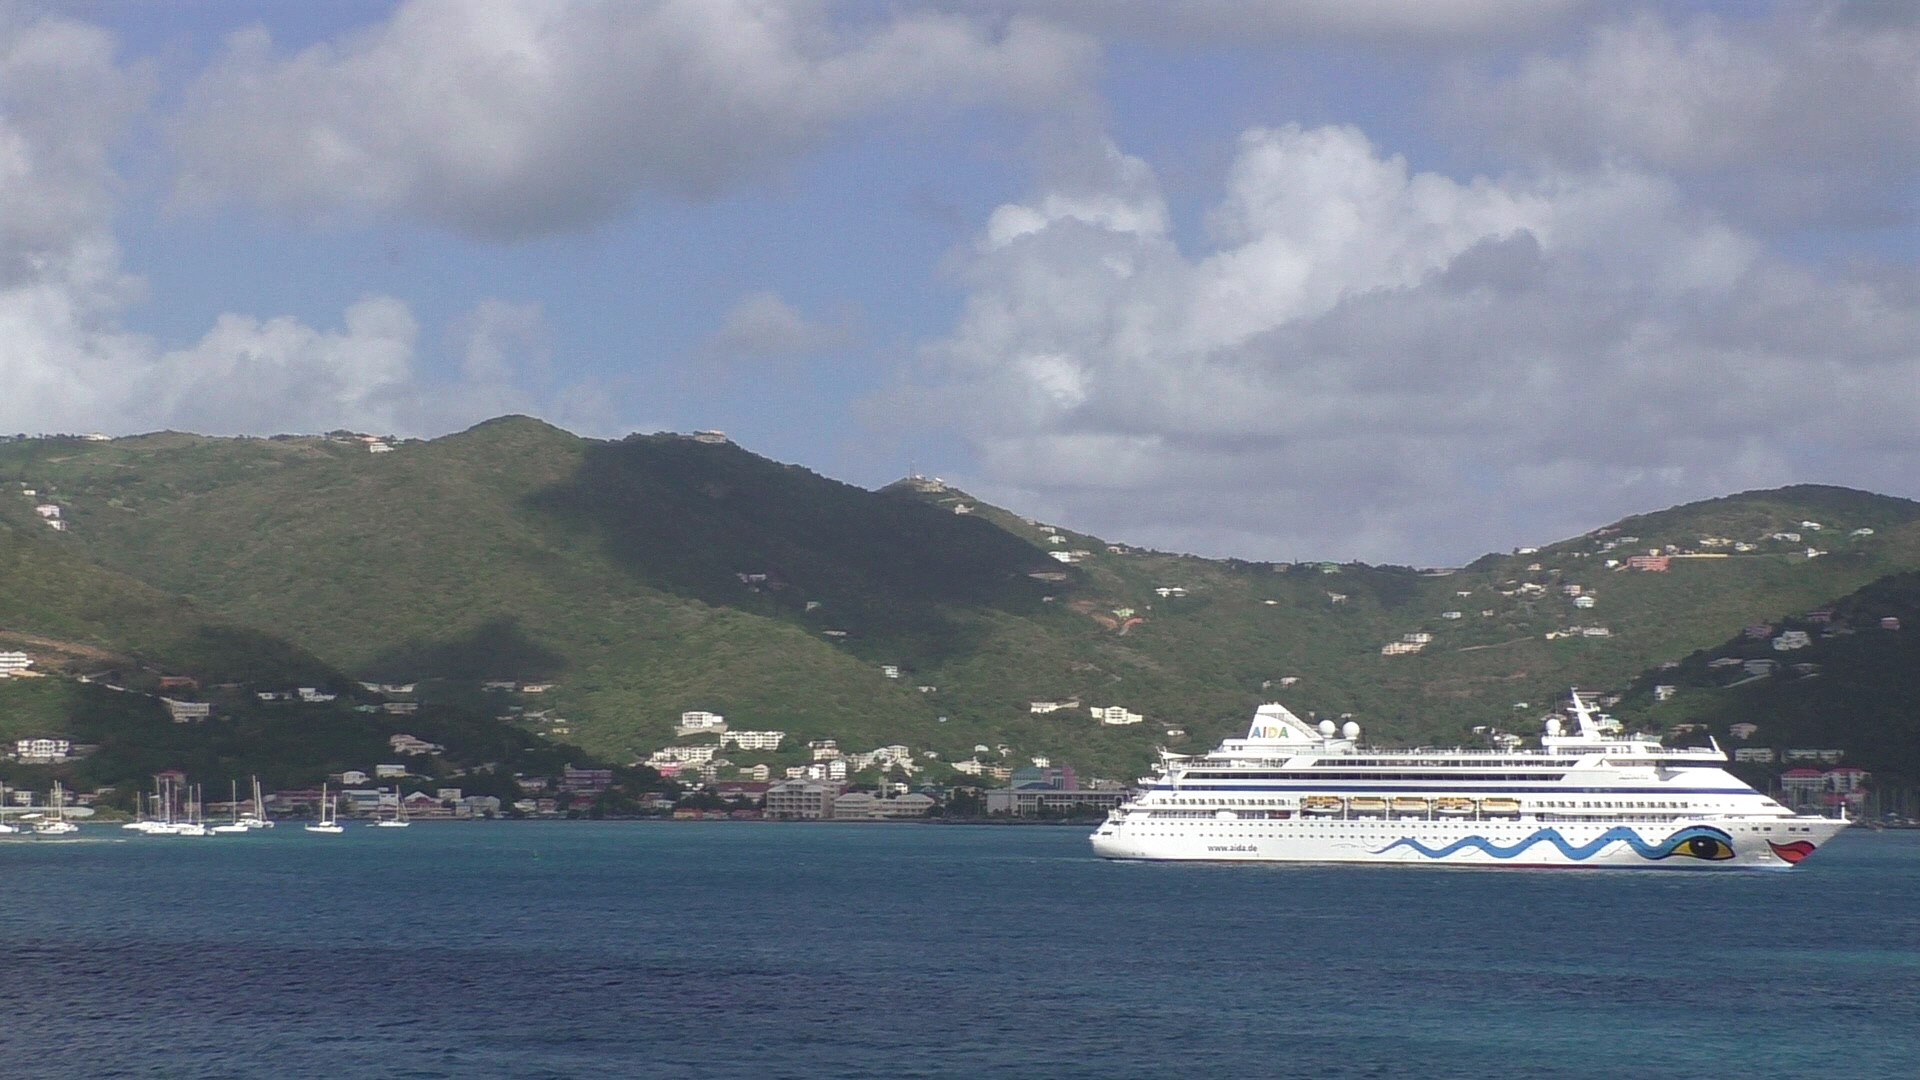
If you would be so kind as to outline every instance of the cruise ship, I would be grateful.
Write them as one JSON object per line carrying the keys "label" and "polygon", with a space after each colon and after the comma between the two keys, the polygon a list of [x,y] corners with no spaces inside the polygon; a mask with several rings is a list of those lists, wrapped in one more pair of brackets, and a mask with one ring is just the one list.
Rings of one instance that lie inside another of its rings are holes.
{"label": "cruise ship", "polygon": [[1849,824],[1844,818],[1799,815],[1726,772],[1719,747],[1667,747],[1650,737],[1625,735],[1576,690],[1572,695],[1573,732],[1558,715],[1547,719],[1538,749],[1384,749],[1362,746],[1357,724],[1307,723],[1277,703],[1260,706],[1244,739],[1228,739],[1210,754],[1186,756],[1166,753],[1140,795],[1113,810],[1090,839],[1096,854],[1110,859],[1402,864],[1455,866],[1733,869],[1793,867]]}

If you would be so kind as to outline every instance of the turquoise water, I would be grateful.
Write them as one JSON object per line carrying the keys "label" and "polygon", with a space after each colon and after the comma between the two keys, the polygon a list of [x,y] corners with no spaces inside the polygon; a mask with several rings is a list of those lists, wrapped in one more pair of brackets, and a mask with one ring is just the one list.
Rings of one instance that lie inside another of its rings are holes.
{"label": "turquoise water", "polygon": [[1091,858],[1083,829],[730,823],[496,823],[308,835],[295,828],[226,839],[136,838],[90,829],[76,842],[0,843],[0,1076],[768,1077],[1127,1076],[1355,1077],[1913,1077],[1920,1053],[1920,833],[1848,833],[1793,873],[1598,872],[1119,864]]}

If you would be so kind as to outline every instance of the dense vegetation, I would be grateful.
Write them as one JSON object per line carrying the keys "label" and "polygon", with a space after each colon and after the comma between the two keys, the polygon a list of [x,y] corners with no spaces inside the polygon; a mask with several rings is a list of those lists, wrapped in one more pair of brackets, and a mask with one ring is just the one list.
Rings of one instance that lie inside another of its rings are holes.
{"label": "dense vegetation", "polygon": [[[1244,563],[1129,549],[1025,520],[934,483],[903,483],[872,493],[721,445],[666,434],[598,442],[512,416],[377,455],[348,438],[215,439],[169,433],[103,442],[27,440],[0,445],[0,538],[0,632],[73,646],[61,664],[190,672],[206,683],[349,685],[348,678],[470,686],[485,678],[555,683],[513,729],[526,733],[560,716],[585,753],[623,762],[667,741],[680,711],[719,710],[739,728],[776,728],[861,749],[900,741],[952,761],[981,744],[1073,762],[1085,773],[1132,777],[1157,743],[1197,749],[1238,727],[1259,699],[1282,697],[1297,711],[1355,715],[1374,737],[1456,741],[1487,722],[1530,725],[1568,686],[1625,687],[1648,668],[1716,647],[1743,626],[1803,612],[1920,565],[1920,504],[1836,488],[1800,487],[1749,493],[1645,515],[1533,552],[1493,555],[1451,573],[1359,565]],[[1739,540],[1656,573],[1624,568],[1631,553],[1698,550],[1706,537]],[[1100,727],[1085,708],[1119,704],[1148,716],[1136,727]],[[55,534],[30,513],[37,499],[58,503],[71,529]],[[1383,656],[1380,647],[1410,634],[1432,635],[1418,654]],[[493,723],[498,704],[476,699],[459,707],[466,723]],[[363,714],[320,711],[346,741]],[[1029,701],[1078,699],[1080,709],[1035,716]],[[1053,551],[1087,553],[1071,566],[1049,557]]]}
{"label": "dense vegetation", "polygon": [[[1920,786],[1920,632],[1920,571],[1881,578],[1817,612],[1799,612],[1779,621],[1773,629],[1805,633],[1808,645],[1787,651],[1776,650],[1768,639],[1743,634],[1690,655],[1673,667],[1652,671],[1636,681],[1621,712],[1652,727],[1698,724],[1725,746],[1761,746],[1781,753],[1794,748],[1837,748],[1846,751],[1848,763],[1868,766],[1886,785]],[[1726,659],[1772,661],[1779,667],[1772,675],[1756,676],[1742,666],[1714,662]],[[1743,740],[1730,732],[1733,725],[1745,722],[1759,729]],[[1676,688],[1668,701],[1655,702],[1654,686],[1664,684]]]}

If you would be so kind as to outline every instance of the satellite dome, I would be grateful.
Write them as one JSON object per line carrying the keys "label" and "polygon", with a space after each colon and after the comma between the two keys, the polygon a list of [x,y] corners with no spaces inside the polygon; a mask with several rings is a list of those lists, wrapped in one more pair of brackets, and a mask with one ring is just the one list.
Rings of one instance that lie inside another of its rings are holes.
{"label": "satellite dome", "polygon": [[1350,740],[1357,739],[1360,733],[1360,727],[1356,722],[1348,721],[1342,726],[1342,733],[1345,738]]}
{"label": "satellite dome", "polygon": [[1559,717],[1553,716],[1546,720],[1545,728],[1546,734],[1553,736],[1557,736],[1561,734],[1562,730],[1562,723]]}
{"label": "satellite dome", "polygon": [[1321,720],[1317,728],[1324,737],[1331,737],[1334,735],[1336,730],[1333,720]]}

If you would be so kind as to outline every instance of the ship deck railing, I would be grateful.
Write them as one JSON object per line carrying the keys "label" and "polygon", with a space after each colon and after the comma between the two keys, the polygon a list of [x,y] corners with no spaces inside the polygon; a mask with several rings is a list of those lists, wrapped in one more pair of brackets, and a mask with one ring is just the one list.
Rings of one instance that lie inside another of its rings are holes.
{"label": "ship deck railing", "polygon": [[1288,761],[1301,756],[1316,756],[1326,759],[1357,757],[1387,757],[1415,763],[1440,764],[1447,758],[1506,758],[1529,762],[1552,762],[1599,755],[1658,758],[1698,758],[1704,760],[1725,761],[1725,754],[1707,747],[1668,747],[1653,743],[1630,743],[1622,742],[1573,747],[1504,750],[1455,747],[1359,747],[1332,752],[1323,747],[1303,746],[1268,755],[1252,756],[1246,751],[1218,751],[1197,755],[1168,755],[1171,759],[1187,761],[1240,761],[1264,763]]}

